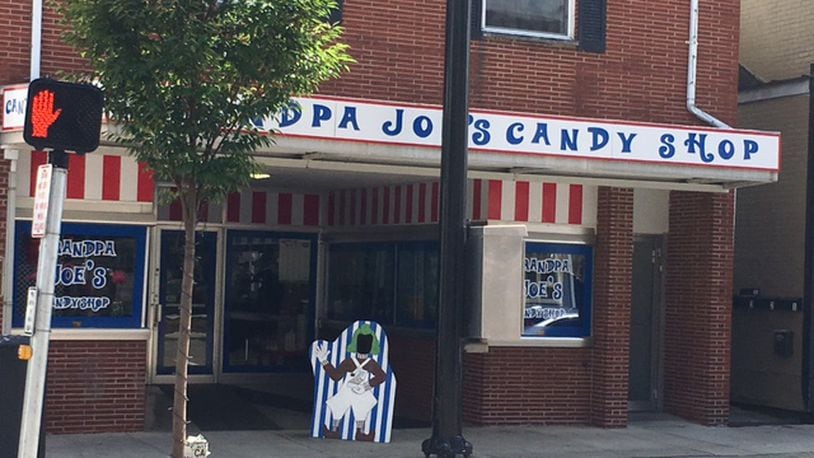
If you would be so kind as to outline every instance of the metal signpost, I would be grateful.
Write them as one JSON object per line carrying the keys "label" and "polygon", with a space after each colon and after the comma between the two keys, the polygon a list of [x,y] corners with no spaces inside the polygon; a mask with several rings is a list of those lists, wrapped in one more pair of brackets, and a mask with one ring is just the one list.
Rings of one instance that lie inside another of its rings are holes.
{"label": "metal signpost", "polygon": [[466,210],[467,148],[468,142],[468,95],[470,0],[448,0],[446,18],[445,79],[442,136],[439,292],[439,301],[432,437],[422,443],[422,452],[428,457],[433,454],[442,457],[469,456],[472,452],[472,445],[463,438],[461,412],[462,397],[461,324],[465,286],[464,269],[465,244],[467,235]]}
{"label": "metal signpost", "polygon": [[38,455],[50,336],[59,240],[67,182],[68,156],[64,150],[86,153],[97,149],[100,135],[103,98],[99,89],[89,85],[63,83],[48,79],[36,79],[29,86],[24,133],[24,138],[27,143],[39,149],[54,148],[49,154],[49,162],[38,169],[31,237],[41,239],[38,260],[36,288],[28,293],[29,298],[36,301],[36,307],[26,312],[26,332],[31,334],[31,358],[28,363],[18,450],[18,458],[33,458]]}

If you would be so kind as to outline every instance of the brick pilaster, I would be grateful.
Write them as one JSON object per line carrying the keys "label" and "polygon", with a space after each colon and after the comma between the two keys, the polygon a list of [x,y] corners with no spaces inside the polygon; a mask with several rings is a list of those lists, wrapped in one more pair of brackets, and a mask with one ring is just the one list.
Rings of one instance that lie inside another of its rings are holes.
{"label": "brick pilaster", "polygon": [[597,236],[595,250],[593,328],[591,423],[605,427],[623,427],[627,425],[628,413],[628,385],[630,317],[633,241],[633,189],[600,187],[598,193]]}
{"label": "brick pilaster", "polygon": [[703,424],[713,425],[726,423],[729,415],[731,312],[733,255],[733,196],[729,194],[714,194],[673,191],[670,198],[669,230],[666,266],[667,271],[666,290],[664,376],[664,406],[666,411]]}
{"label": "brick pilaster", "polygon": [[[10,161],[6,160],[0,159],[0,260],[4,259],[6,251],[7,234],[6,219],[8,200],[8,176],[10,168]],[[0,325],[2,325],[4,319],[6,319],[3,315],[3,303],[5,299],[0,293]],[[3,150],[0,148],[0,158],[3,158]],[[2,272],[3,262],[0,262],[0,272]],[[7,319],[12,319],[9,316]]]}

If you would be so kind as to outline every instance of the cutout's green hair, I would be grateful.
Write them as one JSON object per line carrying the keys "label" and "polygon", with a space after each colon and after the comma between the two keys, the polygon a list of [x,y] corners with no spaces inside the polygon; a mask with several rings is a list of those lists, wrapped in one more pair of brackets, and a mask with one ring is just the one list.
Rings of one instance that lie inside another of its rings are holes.
{"label": "cutout's green hair", "polygon": [[380,344],[375,334],[368,324],[363,324],[355,331],[353,335],[351,344],[347,347],[347,352],[352,353],[357,353],[357,344],[358,336],[362,334],[371,335],[373,336],[370,354],[374,355],[378,355],[380,351]]}

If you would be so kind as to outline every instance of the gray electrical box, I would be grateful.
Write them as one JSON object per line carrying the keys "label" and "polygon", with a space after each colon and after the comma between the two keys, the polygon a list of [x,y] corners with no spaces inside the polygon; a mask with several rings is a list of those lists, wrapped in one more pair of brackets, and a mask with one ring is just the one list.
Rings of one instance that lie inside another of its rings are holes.
{"label": "gray electrical box", "polygon": [[788,357],[793,355],[793,333],[790,329],[773,330],[773,337],[774,353],[779,356]]}
{"label": "gray electrical box", "polygon": [[[18,346],[29,344],[29,338],[22,336],[0,336],[0,458],[16,458],[19,444],[19,437],[27,366],[27,362],[18,358]],[[45,427],[41,431],[38,457],[45,457]]]}

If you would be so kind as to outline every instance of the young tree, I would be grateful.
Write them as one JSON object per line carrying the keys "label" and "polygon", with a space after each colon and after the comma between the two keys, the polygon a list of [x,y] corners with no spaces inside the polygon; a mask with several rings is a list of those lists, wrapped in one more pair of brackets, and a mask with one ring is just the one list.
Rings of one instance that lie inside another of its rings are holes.
{"label": "young tree", "polygon": [[187,383],[195,250],[195,232],[199,208],[204,201],[215,201],[249,183],[250,174],[256,167],[252,153],[273,140],[269,136],[259,133],[250,120],[276,113],[288,105],[291,97],[315,92],[323,81],[336,77],[352,63],[345,45],[338,42],[342,30],[327,21],[335,6],[334,0],[62,0],[60,10],[66,30],[65,37],[91,64],[92,76],[105,89],[106,107],[117,126],[115,139],[151,168],[157,180],[172,183],[182,207],[185,236],[182,289],[173,415],[173,457],[181,458],[186,435]]}

